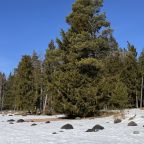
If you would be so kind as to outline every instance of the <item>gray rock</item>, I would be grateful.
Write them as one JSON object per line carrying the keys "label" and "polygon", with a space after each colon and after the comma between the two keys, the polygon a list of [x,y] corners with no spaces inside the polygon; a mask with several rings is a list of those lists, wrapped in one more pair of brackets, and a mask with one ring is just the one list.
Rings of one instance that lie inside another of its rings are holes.
{"label": "gray rock", "polygon": [[15,124],[12,122],[8,123],[11,124]]}
{"label": "gray rock", "polygon": [[121,123],[122,120],[120,119],[115,119],[114,122],[115,124],[120,123]]}
{"label": "gray rock", "polygon": [[85,132],[94,132],[94,130],[93,129],[89,129]]}
{"label": "gray rock", "polygon": [[35,126],[38,125],[34,123],[30,126]]}
{"label": "gray rock", "polygon": [[58,134],[55,132],[51,133],[54,134]]}
{"label": "gray rock", "polygon": [[63,131],[58,131],[61,132],[65,132]]}
{"label": "gray rock", "polygon": [[11,120],[7,120],[7,122],[14,122],[16,120],[13,119],[9,119]]}
{"label": "gray rock", "polygon": [[140,134],[140,132],[138,131],[134,131],[133,134]]}
{"label": "gray rock", "polygon": [[47,124],[51,122],[49,121],[44,122]]}
{"label": "gray rock", "polygon": [[132,121],[128,123],[128,126],[138,126],[136,125],[138,124],[133,121]]}
{"label": "gray rock", "polygon": [[18,122],[16,123],[21,123],[26,122],[22,119],[20,119],[16,121]]}
{"label": "gray rock", "polygon": [[100,130],[89,129],[85,132],[98,132]]}
{"label": "gray rock", "polygon": [[91,129],[95,131],[99,130],[103,130],[104,128],[104,127],[100,125],[96,125]]}
{"label": "gray rock", "polygon": [[71,124],[67,124],[61,127],[61,129],[64,129],[69,130],[70,129],[74,129],[72,125]]}
{"label": "gray rock", "polygon": [[98,132],[99,130],[103,130],[104,128],[104,127],[100,125],[96,125],[91,129],[89,129],[85,132]]}

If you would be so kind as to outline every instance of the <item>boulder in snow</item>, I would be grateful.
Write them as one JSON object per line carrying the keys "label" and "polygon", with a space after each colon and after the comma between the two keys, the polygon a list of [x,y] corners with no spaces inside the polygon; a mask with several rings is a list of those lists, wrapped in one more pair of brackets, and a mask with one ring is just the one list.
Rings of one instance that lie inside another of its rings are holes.
{"label": "boulder in snow", "polygon": [[30,126],[35,126],[38,125],[34,123]]}
{"label": "boulder in snow", "polygon": [[122,120],[120,119],[115,119],[114,122],[115,124],[120,123],[121,123]]}
{"label": "boulder in snow", "polygon": [[71,124],[67,124],[63,126],[62,125],[61,129],[68,129],[66,130],[70,129],[74,129],[72,125]]}
{"label": "boulder in snow", "polygon": [[44,122],[47,124],[51,122],[49,121]]}
{"label": "boulder in snow", "polygon": [[18,122],[16,123],[21,123],[26,122],[22,119],[20,119],[16,121]]}
{"label": "boulder in snow", "polygon": [[95,131],[99,130],[103,130],[104,128],[104,127],[100,125],[96,125],[91,129]]}
{"label": "boulder in snow", "polygon": [[128,123],[128,126],[138,126],[136,125],[138,124],[133,121],[132,121]]}
{"label": "boulder in snow", "polygon": [[58,134],[55,132],[51,133],[54,134]]}
{"label": "boulder in snow", "polygon": [[98,132],[99,130],[103,130],[104,128],[104,127],[100,125],[96,125],[91,129],[89,129],[85,132]]}
{"label": "boulder in snow", "polygon": [[10,116],[14,116],[11,114],[7,115]]}
{"label": "boulder in snow", "polygon": [[7,122],[14,122],[16,120],[13,119],[9,119],[11,120],[7,120]]}
{"label": "boulder in snow", "polygon": [[89,129],[85,132],[98,132],[100,130]]}

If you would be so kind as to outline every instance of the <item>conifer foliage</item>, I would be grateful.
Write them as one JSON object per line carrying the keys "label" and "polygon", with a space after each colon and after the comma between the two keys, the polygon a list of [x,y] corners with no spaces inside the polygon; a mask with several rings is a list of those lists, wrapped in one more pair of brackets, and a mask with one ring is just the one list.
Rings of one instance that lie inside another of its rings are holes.
{"label": "conifer foliage", "polygon": [[63,113],[70,117],[78,117],[76,116],[84,117],[97,115],[101,109],[114,109],[116,108],[121,109],[131,107],[136,107],[143,106],[143,88],[144,66],[144,53],[143,51],[138,59],[136,48],[128,42],[127,48],[121,49],[114,37],[110,26],[110,22],[106,19],[106,15],[100,10],[103,5],[103,0],[77,0],[72,6],[72,12],[66,17],[66,21],[69,26],[68,31],[61,30],[61,39],[57,38],[56,41],[51,40],[46,51],[43,61],[34,50],[32,56],[24,55],[19,63],[18,67],[9,76],[6,81],[5,75],[0,73],[0,101],[1,109],[20,110],[33,111],[31,112],[48,114],[59,113]]}

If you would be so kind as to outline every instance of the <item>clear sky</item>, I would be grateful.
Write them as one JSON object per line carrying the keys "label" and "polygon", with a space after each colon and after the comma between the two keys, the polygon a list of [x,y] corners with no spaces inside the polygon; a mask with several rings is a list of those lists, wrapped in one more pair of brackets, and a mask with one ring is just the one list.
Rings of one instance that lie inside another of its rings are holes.
{"label": "clear sky", "polygon": [[[0,0],[0,71],[4,72],[8,75],[17,65],[20,60],[22,55],[27,54],[32,54],[33,50],[35,50],[41,55],[43,55],[47,47],[48,43],[51,39],[54,39],[59,36],[60,30],[62,28],[66,30],[68,26],[65,22],[65,18],[71,11],[71,7],[75,0]],[[125,47],[127,40],[133,44],[137,47],[139,53],[143,47],[144,49],[144,28],[143,30],[144,22],[143,18],[144,14],[144,0],[104,0],[104,4],[103,11],[105,11],[108,19],[111,23],[111,25],[114,30],[114,35],[119,43],[120,47]]]}

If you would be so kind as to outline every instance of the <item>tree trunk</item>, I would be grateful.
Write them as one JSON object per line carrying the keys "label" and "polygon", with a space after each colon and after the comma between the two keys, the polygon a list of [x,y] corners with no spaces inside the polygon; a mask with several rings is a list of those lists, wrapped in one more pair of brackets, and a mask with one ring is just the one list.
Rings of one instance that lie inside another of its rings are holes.
{"label": "tree trunk", "polygon": [[141,87],[141,97],[140,104],[140,108],[142,108],[143,104],[143,77],[142,75]]}
{"label": "tree trunk", "polygon": [[43,110],[44,115],[45,114],[47,102],[47,96],[46,94],[44,105]]}
{"label": "tree trunk", "polygon": [[136,91],[136,108],[138,108],[138,101],[137,90]]}

